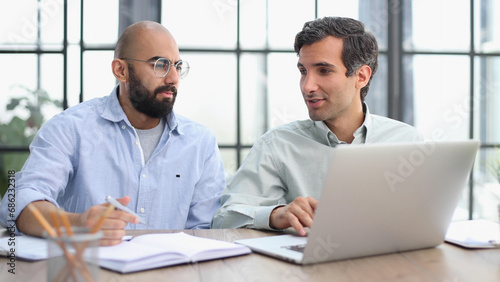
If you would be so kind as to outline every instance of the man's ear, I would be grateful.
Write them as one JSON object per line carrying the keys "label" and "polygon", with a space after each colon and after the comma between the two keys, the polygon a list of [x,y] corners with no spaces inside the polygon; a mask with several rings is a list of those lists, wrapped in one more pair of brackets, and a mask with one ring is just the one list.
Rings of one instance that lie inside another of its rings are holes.
{"label": "man's ear", "polygon": [[367,85],[370,79],[372,71],[370,67],[367,65],[362,65],[357,71],[357,79],[356,83],[359,88],[360,89]]}
{"label": "man's ear", "polygon": [[117,80],[121,81],[119,82],[124,82],[128,81],[128,67],[125,61],[120,59],[115,58],[112,62],[112,71]]}

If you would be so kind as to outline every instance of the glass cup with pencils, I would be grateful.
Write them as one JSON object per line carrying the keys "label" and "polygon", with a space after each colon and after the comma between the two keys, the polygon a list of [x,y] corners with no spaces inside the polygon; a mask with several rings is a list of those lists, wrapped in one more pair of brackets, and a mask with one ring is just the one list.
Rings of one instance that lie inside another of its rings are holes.
{"label": "glass cup with pencils", "polygon": [[47,281],[99,281],[99,276],[98,253],[99,241],[103,235],[100,229],[103,222],[110,212],[114,209],[113,205],[108,206],[97,224],[91,229],[79,227],[72,227],[65,213],[59,210],[54,210],[50,212],[50,218],[53,225],[50,224],[37,209],[34,205],[30,204],[27,206],[45,230],[45,236],[48,240],[47,250],[49,259],[47,265]]}
{"label": "glass cup with pencils", "polygon": [[100,231],[91,234],[87,228],[73,228],[73,234],[71,235],[63,228],[61,228],[61,235],[54,237],[48,237],[48,251],[49,259],[47,265],[47,281],[99,281],[98,251],[99,241],[102,235]]}

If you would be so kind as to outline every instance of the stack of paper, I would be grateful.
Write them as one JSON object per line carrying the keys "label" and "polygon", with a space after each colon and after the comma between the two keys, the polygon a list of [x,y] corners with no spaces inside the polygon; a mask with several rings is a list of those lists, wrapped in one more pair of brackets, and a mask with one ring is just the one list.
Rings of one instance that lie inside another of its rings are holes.
{"label": "stack of paper", "polygon": [[491,221],[483,220],[469,220],[467,221],[456,221],[451,223],[446,235],[445,241],[468,248],[500,248],[500,228],[499,224]]}

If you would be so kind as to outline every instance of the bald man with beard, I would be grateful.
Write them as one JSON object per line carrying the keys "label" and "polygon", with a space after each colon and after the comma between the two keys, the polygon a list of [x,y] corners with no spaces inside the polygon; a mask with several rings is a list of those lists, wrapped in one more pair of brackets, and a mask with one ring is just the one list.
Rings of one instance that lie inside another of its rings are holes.
{"label": "bald man with beard", "polygon": [[43,235],[43,228],[26,206],[31,203],[48,219],[51,210],[62,208],[74,226],[91,227],[96,223],[108,206],[104,199],[109,195],[136,212],[146,223],[139,223],[139,218],[122,210],[113,210],[103,223],[101,245],[114,245],[120,243],[126,229],[186,229],[209,228],[212,217],[220,206],[220,195],[225,185],[224,170],[215,136],[208,128],[179,115],[173,111],[180,79],[189,73],[189,64],[181,59],[176,41],[168,30],[159,23],[144,21],[132,25],[125,30],[118,40],[111,66],[118,83],[109,95],[81,103],[55,116],[44,124],[30,146],[30,155],[22,170],[16,174],[16,209],[14,213],[9,212],[9,198],[5,197],[0,206],[0,224],[6,228],[15,225],[17,233],[38,236]]}

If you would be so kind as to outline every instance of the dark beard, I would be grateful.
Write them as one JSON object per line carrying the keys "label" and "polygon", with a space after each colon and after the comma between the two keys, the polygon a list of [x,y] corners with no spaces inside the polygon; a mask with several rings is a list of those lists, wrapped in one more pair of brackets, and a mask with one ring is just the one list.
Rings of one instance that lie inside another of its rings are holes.
{"label": "dark beard", "polygon": [[[129,97],[131,103],[136,110],[152,118],[161,118],[168,115],[172,112],[173,106],[175,102],[177,91],[175,86],[167,85],[161,86],[155,89],[154,93],[152,93],[142,85],[137,76],[133,67],[134,66],[129,65],[129,80],[130,78],[129,86],[130,90]],[[161,101],[157,100],[156,97],[158,93],[169,91],[173,93],[172,99],[165,98]]]}

